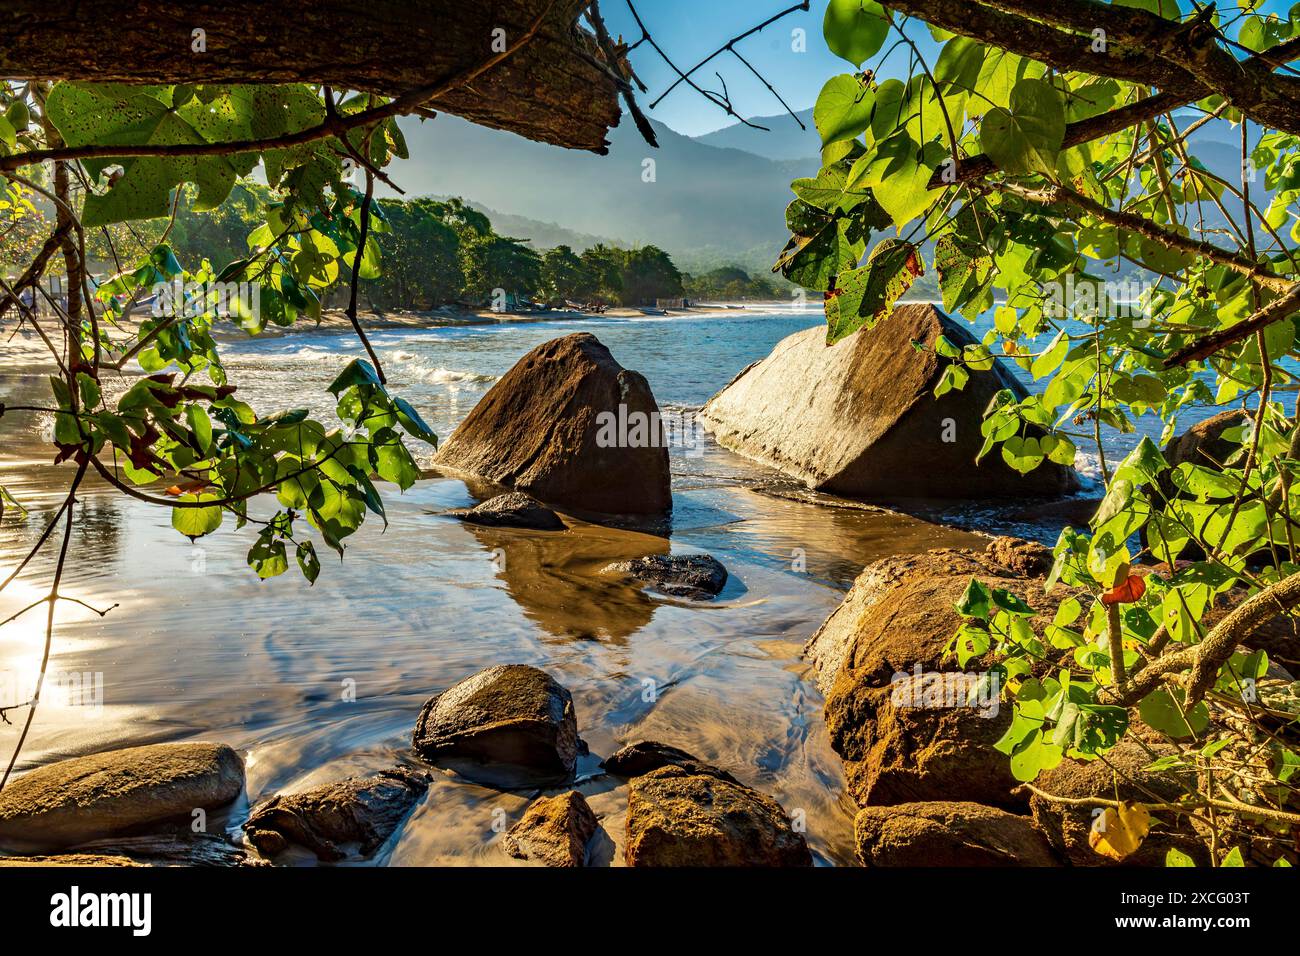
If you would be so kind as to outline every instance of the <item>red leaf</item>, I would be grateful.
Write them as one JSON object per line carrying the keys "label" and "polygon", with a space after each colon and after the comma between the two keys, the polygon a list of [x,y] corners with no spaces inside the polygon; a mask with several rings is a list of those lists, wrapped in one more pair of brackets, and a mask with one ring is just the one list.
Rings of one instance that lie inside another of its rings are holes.
{"label": "red leaf", "polygon": [[1116,604],[1133,603],[1139,600],[1144,594],[1146,585],[1143,577],[1138,575],[1131,575],[1110,590],[1102,594],[1100,599],[1103,605],[1109,606]]}

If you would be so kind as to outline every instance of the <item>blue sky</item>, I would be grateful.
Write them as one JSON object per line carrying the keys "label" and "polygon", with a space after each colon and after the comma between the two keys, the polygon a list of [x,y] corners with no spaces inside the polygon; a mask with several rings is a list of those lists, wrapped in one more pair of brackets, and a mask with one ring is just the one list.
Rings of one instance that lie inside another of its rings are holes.
{"label": "blue sky", "polygon": [[[812,0],[809,12],[796,11],[736,46],[739,52],[764,74],[795,111],[811,107],[826,79],[853,68],[828,51],[822,36],[822,22],[827,0]],[[642,20],[656,41],[683,71],[733,37],[794,4],[797,0],[633,0]],[[735,57],[725,53],[693,76],[705,89],[721,89],[715,70],[721,73],[736,110],[747,117],[782,113],[780,102]],[[730,116],[683,84],[646,114],[689,136],[699,135],[735,122]],[[638,98],[644,109],[677,77],[648,44],[642,44],[630,58],[651,93]],[[611,33],[631,42],[641,36],[625,0],[603,0],[601,9]],[[907,30],[929,61],[938,53],[927,29],[913,23]],[[901,75],[907,68],[906,51],[900,50],[884,64],[870,63],[882,75]],[[1260,6],[1263,11],[1285,15],[1289,2],[1269,0]],[[794,52],[792,30],[806,31],[806,52]],[[1236,2],[1220,0],[1219,7],[1226,14],[1237,14]],[[1183,9],[1191,9],[1188,0],[1180,0]]]}

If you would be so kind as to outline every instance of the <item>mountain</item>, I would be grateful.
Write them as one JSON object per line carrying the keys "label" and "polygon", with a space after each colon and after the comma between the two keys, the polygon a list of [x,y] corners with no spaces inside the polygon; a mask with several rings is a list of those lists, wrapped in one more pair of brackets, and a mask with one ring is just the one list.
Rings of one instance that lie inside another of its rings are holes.
{"label": "mountain", "polygon": [[694,142],[719,148],[738,149],[776,161],[804,160],[815,161],[821,150],[820,137],[814,125],[812,107],[795,113],[799,123],[788,114],[750,118],[751,123],[768,129],[757,129],[738,122],[715,131],[694,138]]}
{"label": "mountain", "polygon": [[[769,268],[788,238],[783,219],[793,178],[816,173],[817,161],[776,161],[737,149],[721,148],[697,142],[651,120],[661,147],[653,149],[643,141],[629,120],[610,132],[610,154],[603,157],[540,144],[443,114],[430,121],[407,119],[401,123],[413,159],[395,162],[388,171],[408,195],[456,195],[495,210],[509,210],[509,216],[493,217],[500,231],[541,241],[537,226],[558,225],[563,232],[611,237],[623,245],[654,244],[663,247],[688,268],[733,262],[752,271]],[[533,221],[511,226],[511,216]]]}

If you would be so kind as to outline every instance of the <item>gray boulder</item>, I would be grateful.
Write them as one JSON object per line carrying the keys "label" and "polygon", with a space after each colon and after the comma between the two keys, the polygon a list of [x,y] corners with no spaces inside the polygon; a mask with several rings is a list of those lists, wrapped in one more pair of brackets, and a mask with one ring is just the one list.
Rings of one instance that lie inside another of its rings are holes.
{"label": "gray boulder", "polygon": [[442,514],[472,524],[496,527],[506,527],[539,530],[564,530],[566,526],[556,513],[530,496],[519,492],[514,492],[496,496],[468,509],[456,509],[447,511]]}
{"label": "gray boulder", "polygon": [[708,554],[693,555],[653,555],[610,564],[603,569],[604,573],[620,574],[634,579],[667,595],[697,599],[710,599],[720,593],[727,581],[728,573],[722,564]]}
{"label": "gray boulder", "polygon": [[[996,393],[1005,388],[1019,399],[1027,394],[1017,380],[996,362],[990,371],[972,373],[963,391],[953,390],[936,399],[932,392],[948,361],[936,355],[933,346],[940,334],[959,347],[976,342],[968,331],[928,304],[902,305],[872,329],[862,329],[828,347],[821,325],[794,334],[780,342],[769,356],[747,369],[704,406],[699,419],[721,445],[777,468],[820,491],[866,499],[921,498],[1056,497],[1079,487],[1074,470],[1046,461],[1023,477],[1006,465],[997,453],[975,461],[984,439],[980,429],[984,411]],[[928,346],[922,352],[912,347],[913,340]]]}

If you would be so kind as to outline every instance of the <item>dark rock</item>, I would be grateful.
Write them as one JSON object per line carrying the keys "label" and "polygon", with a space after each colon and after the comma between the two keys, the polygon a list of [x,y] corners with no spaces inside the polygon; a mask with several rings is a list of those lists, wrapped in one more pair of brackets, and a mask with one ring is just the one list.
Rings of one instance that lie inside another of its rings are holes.
{"label": "dark rock", "polygon": [[156,832],[118,836],[81,844],[74,848],[76,852],[128,858],[142,865],[159,866],[215,867],[237,867],[262,865],[244,849],[231,842],[224,833],[194,832],[187,826],[182,825],[173,829]]}
{"label": "dark rock", "polygon": [[531,804],[520,821],[513,825],[502,839],[502,848],[512,857],[554,867],[581,867],[585,864],[587,844],[598,828],[597,819],[582,794],[576,791],[556,796],[540,798]]}
{"label": "dark rock", "polygon": [[513,492],[496,496],[469,509],[457,509],[447,511],[443,514],[472,524],[538,530],[564,530],[566,526],[557,514],[530,496],[519,492]]}
{"label": "dark rock", "polygon": [[975,803],[936,801],[911,803],[887,807],[868,807],[860,810],[855,819],[855,839],[859,858],[864,865],[876,867],[977,867],[1020,866],[1045,867],[1058,865],[1044,836],[1035,829],[1031,819]]}
{"label": "dark rock", "polygon": [[570,692],[543,671],[527,665],[498,665],[474,674],[427,701],[419,715],[413,741],[416,752],[430,762],[451,758],[469,758],[480,766],[470,774],[485,780],[497,776],[497,770],[535,782],[571,779],[579,749],[574,706]]}
{"label": "dark rock", "polygon": [[774,867],[811,865],[811,855],[802,834],[795,832],[778,802],[756,791],[711,774],[693,774],[678,766],[665,766],[630,781],[624,857],[628,866],[674,867],[683,866],[753,866]]}
{"label": "dark rock", "polygon": [[629,576],[665,594],[673,596],[708,600],[720,593],[727,581],[728,573],[722,564],[709,555],[694,555],[653,555],[611,564],[604,568],[604,572]]}
{"label": "dark rock", "polygon": [[[593,512],[643,515],[668,513],[672,507],[668,454],[658,407],[644,376],[620,367],[603,344],[589,333],[577,333],[542,344],[527,354],[487,393],[437,453],[437,466],[475,475],[511,489],[527,491],[543,501]],[[626,441],[607,442],[602,427],[612,419],[642,426],[641,430],[629,427]]]}
{"label": "dark rock", "polygon": [[639,741],[624,746],[602,762],[601,766],[610,773],[625,777],[641,776],[664,766],[677,766],[692,774],[710,774],[732,783],[740,784],[727,772],[704,762],[684,750],[655,741]]}
{"label": "dark rock", "polygon": [[0,841],[16,846],[33,847],[68,846],[176,818],[189,818],[195,809],[211,809],[231,802],[244,788],[244,765],[238,754],[227,745],[210,743],[169,743],[142,746],[72,758],[36,768],[11,781],[0,794]]}
{"label": "dark rock", "polygon": [[1020,399],[1026,391],[998,362],[990,372],[973,372],[964,389],[935,398],[932,391],[947,362],[931,348],[919,351],[911,346],[914,340],[931,347],[941,334],[959,347],[976,342],[966,329],[925,303],[898,306],[887,320],[860,330],[827,347],[821,326],[801,331],[780,342],[768,357],[752,366],[706,404],[699,418],[722,445],[771,465],[823,492],[866,499],[1061,496],[1079,487],[1074,470],[1046,461],[1026,475],[1019,475],[994,454],[975,464],[983,439],[980,423],[993,396],[1004,388]]}
{"label": "dark rock", "polygon": [[356,777],[293,794],[277,795],[254,809],[244,827],[250,842],[265,856],[274,856],[293,844],[312,850],[321,861],[336,861],[346,858],[345,845],[356,844],[361,857],[371,856],[394,832],[427,789],[430,780],[426,773],[398,767],[365,778]]}

